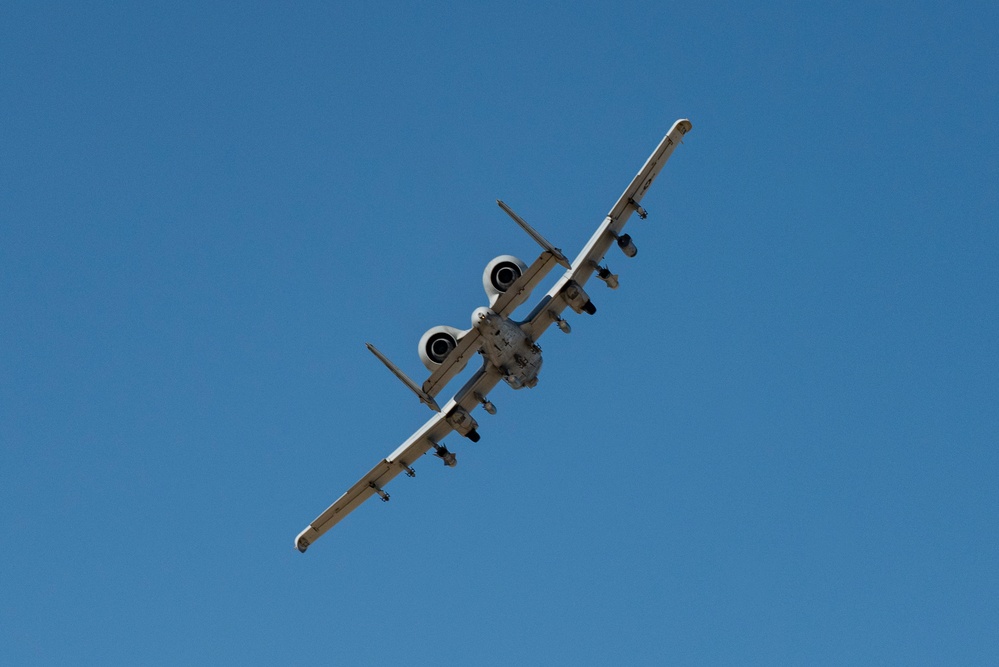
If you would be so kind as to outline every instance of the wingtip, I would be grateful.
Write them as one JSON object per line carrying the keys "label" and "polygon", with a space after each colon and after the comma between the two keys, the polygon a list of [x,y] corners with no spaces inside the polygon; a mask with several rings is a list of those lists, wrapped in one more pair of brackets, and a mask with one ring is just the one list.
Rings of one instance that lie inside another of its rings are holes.
{"label": "wingtip", "polygon": [[310,527],[306,529],[296,537],[295,545],[297,549],[300,553],[305,553],[310,545],[310,540],[304,535],[312,528],[310,524]]}

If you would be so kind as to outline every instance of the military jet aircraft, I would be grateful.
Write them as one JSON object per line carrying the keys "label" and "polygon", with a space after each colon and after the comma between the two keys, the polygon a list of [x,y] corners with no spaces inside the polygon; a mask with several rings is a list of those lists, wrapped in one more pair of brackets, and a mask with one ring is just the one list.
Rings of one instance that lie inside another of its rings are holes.
{"label": "military jet aircraft", "polygon": [[[614,243],[630,258],[638,252],[633,240],[621,231],[633,212],[645,219],[647,212],[641,205],[642,198],[686,133],[693,127],[688,119],[676,121],[571,265],[563,254],[500,200],[497,204],[544,249],[531,266],[508,254],[491,260],[483,272],[483,284],[490,306],[477,308],[472,314],[470,330],[438,325],[425,333],[419,343],[419,355],[431,376],[419,386],[371,344],[366,345],[435,415],[407,440],[361,478],[296,537],[295,545],[303,554],[311,544],[374,494],[386,503],[391,498],[384,488],[399,472],[415,478],[414,461],[431,451],[449,467],[456,466],[456,456],[441,441],[453,431],[475,442],[479,441],[478,425],[471,412],[480,405],[489,415],[497,412],[487,395],[502,380],[515,389],[536,386],[543,357],[536,341],[552,323],[567,334],[571,327],[561,315],[567,307],[577,313],[595,314],[596,310],[583,286],[594,273],[612,289],[618,288],[618,277],[600,262]],[[557,263],[566,270],[522,322],[509,318]],[[435,397],[462,370],[477,352],[482,358],[482,367],[441,407]]]}

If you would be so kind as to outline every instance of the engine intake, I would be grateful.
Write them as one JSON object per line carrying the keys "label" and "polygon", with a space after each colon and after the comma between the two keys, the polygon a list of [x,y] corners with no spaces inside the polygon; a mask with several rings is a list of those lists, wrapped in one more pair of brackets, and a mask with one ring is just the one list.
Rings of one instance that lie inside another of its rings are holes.
{"label": "engine intake", "polygon": [[483,274],[483,287],[489,298],[490,307],[503,294],[526,272],[528,267],[522,260],[510,255],[503,255],[495,258],[487,264]]}
{"label": "engine intake", "polygon": [[437,326],[424,333],[419,344],[419,355],[426,368],[432,372],[442,364],[456,347],[458,342],[466,332],[450,326]]}

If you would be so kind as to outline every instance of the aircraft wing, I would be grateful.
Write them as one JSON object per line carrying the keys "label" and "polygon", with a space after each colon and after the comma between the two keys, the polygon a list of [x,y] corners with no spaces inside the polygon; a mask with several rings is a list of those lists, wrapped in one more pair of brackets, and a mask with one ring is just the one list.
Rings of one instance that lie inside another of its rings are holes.
{"label": "aircraft wing", "polygon": [[522,328],[535,341],[569,304],[566,295],[566,289],[570,282],[582,287],[594,272],[608,250],[616,241],[618,235],[633,212],[639,212],[641,217],[645,217],[645,212],[640,203],[645,194],[668,160],[675,148],[692,126],[689,120],[681,119],[676,121],[615,204],[599,227],[572,264],[572,268],[565,273],[531,313]]}
{"label": "aircraft wing", "polygon": [[373,467],[369,472],[353,485],[296,537],[295,545],[303,554],[312,543],[373,495],[379,494],[384,501],[390,497],[383,488],[401,472],[413,473],[413,463],[437,445],[454,430],[447,417],[458,407],[470,413],[480,403],[476,395],[485,396],[501,379],[499,372],[494,369],[483,368],[476,372],[441,412],[436,414],[391,454]]}
{"label": "aircraft wing", "polygon": [[[537,285],[559,261],[553,253],[546,250],[538,257],[506,292],[500,295],[492,307],[493,311],[505,317],[509,316],[530,294]],[[480,335],[477,329],[472,328],[457,343],[456,347],[422,385],[422,391],[435,398],[448,382],[463,370],[471,356],[479,350]]]}

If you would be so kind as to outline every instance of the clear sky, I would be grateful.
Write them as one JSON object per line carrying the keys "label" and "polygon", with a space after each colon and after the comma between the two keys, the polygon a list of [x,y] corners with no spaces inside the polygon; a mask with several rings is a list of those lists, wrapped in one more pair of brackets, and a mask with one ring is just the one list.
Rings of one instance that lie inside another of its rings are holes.
{"label": "clear sky", "polygon": [[[995,2],[694,4],[654,2],[3,3],[0,20],[0,664],[563,664],[997,664],[999,660],[999,141],[999,11]],[[572,335],[548,331],[540,384],[530,391],[496,387],[497,416],[477,412],[483,441],[447,440],[460,461],[452,471],[428,456],[391,484],[392,503],[368,502],[302,555],[292,547],[296,533],[431,415],[363,346],[369,340],[420,381],[426,374],[415,353],[420,334],[437,323],[463,327],[483,302],[481,268],[499,253],[533,260],[539,249],[494,204],[500,197],[572,258],[677,117],[694,126],[644,201],[650,218],[629,224],[639,256],[607,255],[622,288],[591,284],[597,316],[570,316]]]}

